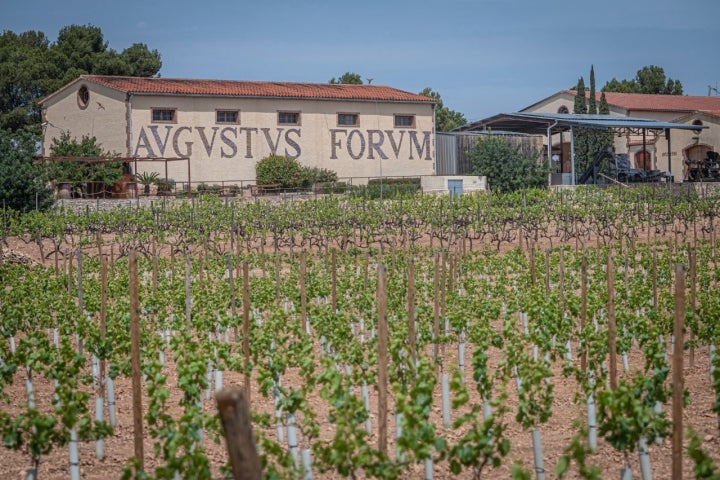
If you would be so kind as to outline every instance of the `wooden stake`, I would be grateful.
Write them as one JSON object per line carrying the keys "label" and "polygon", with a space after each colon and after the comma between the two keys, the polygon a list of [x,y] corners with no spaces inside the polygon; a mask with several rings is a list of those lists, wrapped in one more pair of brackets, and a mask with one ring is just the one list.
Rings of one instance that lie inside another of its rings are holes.
{"label": "wooden stake", "polygon": [[[587,257],[583,252],[581,267],[581,301],[580,324],[580,332],[584,331],[587,319]],[[581,370],[586,373],[587,370],[587,348],[585,345],[581,354]]]}
{"label": "wooden stake", "polygon": [[137,258],[135,250],[130,250],[129,265],[130,299],[130,305],[131,355],[132,382],[133,402],[133,426],[135,458],[138,463],[138,470],[143,472],[144,464],[143,437],[142,387],[141,378],[141,363],[140,352],[141,344],[139,312],[138,281],[138,277]]}
{"label": "wooden stake", "polygon": [[377,342],[378,353],[378,449],[383,455],[387,455],[387,431],[388,403],[388,332],[386,279],[387,273],[385,265],[378,265],[377,303],[378,315],[378,344]]}
{"label": "wooden stake", "polygon": [[550,256],[549,251],[547,248],[545,251],[545,282],[546,294],[549,294],[550,290]]}
{"label": "wooden stake", "polygon": [[672,378],[673,392],[672,410],[673,420],[672,447],[672,479],[683,479],[682,457],[683,435],[683,405],[684,377],[683,373],[684,341],[683,335],[685,316],[685,267],[681,264],[675,264],[675,309],[674,326],[675,348],[673,356],[673,374]]}
{"label": "wooden stake", "polygon": [[[696,273],[696,250],[694,247],[689,250],[690,276],[690,291],[691,297],[690,301],[691,317],[696,325],[698,321],[696,317]],[[694,342],[690,341],[689,363],[691,368],[693,368],[695,363],[695,349]],[[695,336],[695,330],[691,330],[690,333],[691,340],[694,340]],[[676,340],[676,349],[678,344]]]}
{"label": "wooden stake", "polygon": [[440,308],[439,295],[440,297],[439,288],[439,254],[436,252],[434,260],[434,277],[433,281],[434,285],[433,306],[434,317],[433,328],[433,359],[435,363],[439,356],[439,328]]}
{"label": "wooden stake", "polygon": [[221,420],[230,462],[235,480],[262,480],[263,476],[260,459],[255,445],[250,414],[249,403],[242,390],[235,389],[233,390],[223,390],[216,393],[216,398],[219,415]]}
{"label": "wooden stake", "polygon": [[611,252],[608,252],[607,263],[607,280],[608,302],[608,335],[610,388],[614,391],[617,387],[617,331],[614,300],[615,293],[614,284],[614,270]]}
{"label": "wooden stake", "polygon": [[305,329],[307,318],[307,308],[306,285],[306,251],[302,250],[300,257],[300,289],[301,311],[301,320],[302,324],[301,327]]}
{"label": "wooden stake", "polygon": [[152,290],[154,297],[157,293],[158,275],[158,262],[157,245],[155,237],[153,235],[152,240],[152,259],[153,257],[152,265],[153,269],[152,276]]}
{"label": "wooden stake", "polygon": [[337,310],[337,275],[336,254],[336,250],[332,248],[331,255],[331,301],[332,311],[334,314]]}
{"label": "wooden stake", "polygon": [[243,336],[242,345],[245,363],[244,367],[245,371],[244,385],[245,393],[248,403],[251,399],[251,390],[250,383],[251,379],[250,370],[250,300],[249,277],[249,265],[246,259],[243,263]]}
{"label": "wooden stake", "polygon": [[415,296],[414,273],[414,262],[412,256],[408,256],[408,295],[407,299],[408,305],[408,341],[410,350],[410,354],[414,364],[417,362],[416,342],[415,321]]}
{"label": "wooden stake", "polygon": [[191,326],[192,310],[192,304],[191,281],[191,272],[190,257],[189,250],[185,249],[185,295],[186,317],[187,324]]}

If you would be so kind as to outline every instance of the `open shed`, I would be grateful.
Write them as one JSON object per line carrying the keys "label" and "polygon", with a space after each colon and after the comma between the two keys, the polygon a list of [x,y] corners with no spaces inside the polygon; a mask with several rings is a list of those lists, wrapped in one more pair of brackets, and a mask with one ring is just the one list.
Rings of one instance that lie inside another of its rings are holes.
{"label": "open shed", "polygon": [[494,131],[513,132],[525,134],[546,136],[547,157],[552,159],[552,135],[563,135],[569,131],[570,137],[570,173],[565,178],[569,185],[575,185],[576,180],[574,143],[575,129],[579,128],[588,129],[609,130],[618,136],[629,135],[638,135],[644,143],[649,132],[656,134],[663,134],[667,143],[667,164],[657,166],[665,168],[671,178],[673,176],[672,163],[671,129],[699,131],[708,127],[703,125],[674,123],[648,119],[610,115],[575,114],[525,113],[502,113],[486,119],[471,123],[459,129],[460,131],[489,132]]}

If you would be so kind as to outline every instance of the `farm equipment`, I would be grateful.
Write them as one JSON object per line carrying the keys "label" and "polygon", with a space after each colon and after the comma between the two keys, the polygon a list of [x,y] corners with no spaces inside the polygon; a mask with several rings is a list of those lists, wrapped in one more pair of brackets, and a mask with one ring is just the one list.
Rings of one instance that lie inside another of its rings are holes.
{"label": "farm equipment", "polygon": [[685,180],[691,182],[707,182],[720,181],[720,164],[718,152],[708,151],[705,158],[701,160],[694,160],[686,159],[685,163],[687,166]]}
{"label": "farm equipment", "polygon": [[[577,184],[581,185],[587,183],[592,179],[592,184],[598,184],[598,176],[610,178],[622,183],[643,183],[667,181],[670,177],[670,173],[657,170],[648,170],[632,168],[628,156],[623,154],[617,155],[613,154],[611,149],[608,147],[600,151],[590,164],[588,168],[579,178]],[[604,160],[609,167],[606,173],[601,173],[600,168]]]}

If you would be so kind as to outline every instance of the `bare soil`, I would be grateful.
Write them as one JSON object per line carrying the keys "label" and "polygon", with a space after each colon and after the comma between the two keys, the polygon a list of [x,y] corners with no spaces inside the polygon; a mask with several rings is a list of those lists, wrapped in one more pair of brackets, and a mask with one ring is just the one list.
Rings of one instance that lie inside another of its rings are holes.
{"label": "bare soil", "polygon": [[[121,478],[123,468],[134,454],[131,383],[130,378],[117,378],[116,385],[118,424],[113,435],[105,441],[106,459],[96,460],[94,442],[80,443],[81,478],[87,479]],[[552,416],[541,428],[546,478],[555,478],[556,464],[578,429],[573,422],[585,420],[586,411],[576,381],[561,376],[561,364],[555,364],[553,377],[554,393]],[[685,385],[692,403],[684,409],[683,426],[693,428],[703,441],[703,445],[716,462],[720,462],[720,443],[717,418],[712,409],[714,395],[710,381],[708,348],[696,350],[694,365],[690,365],[689,352],[685,352],[684,369]],[[510,465],[515,461],[533,471],[533,456],[530,432],[523,429],[513,418],[518,403],[513,383],[507,385],[507,400],[505,404],[510,412],[504,418],[508,425],[505,435],[511,442],[510,455],[500,468],[486,471],[482,478],[510,478]],[[603,468],[603,478],[618,478],[625,461],[623,456],[600,438],[598,450],[588,458],[588,463]],[[27,454],[4,449],[0,458],[0,479],[23,479],[31,461]],[[59,479],[68,477],[68,451],[63,447],[43,457],[38,474],[39,479]],[[666,439],[660,443],[650,446],[650,457],[654,479],[671,479],[671,441]],[[7,260],[41,262],[37,244],[11,237],[2,248]],[[24,371],[19,371],[11,387],[6,392],[11,400],[1,408],[13,414],[26,400]],[[441,396],[439,381],[434,393],[433,420],[440,434],[452,444],[462,433],[442,427]],[[220,478],[220,467],[228,460],[224,442],[218,444],[205,440],[205,447],[216,478]],[[42,378],[35,378],[37,404],[50,405],[52,382]],[[272,400],[263,398],[254,383],[251,397],[253,411],[273,414]],[[321,423],[321,438],[330,435],[328,423],[322,421],[327,415],[327,404],[319,398],[311,398],[310,402]],[[158,463],[153,452],[153,441],[146,433],[144,444],[146,470],[151,471]],[[435,464],[434,476],[438,479],[471,478],[468,471],[457,477],[450,473],[446,463]],[[376,392],[371,388],[371,414],[373,425],[372,442],[377,440],[377,413]],[[629,360],[631,372],[643,367],[642,353],[633,348]],[[225,372],[224,386],[240,386],[243,380],[238,373]],[[423,479],[423,465],[417,465],[401,477],[407,479]],[[168,413],[178,416],[182,410],[177,404],[180,394],[175,388],[167,405],[176,405]],[[175,385],[177,376],[171,360],[165,366],[169,385]],[[467,345],[465,378],[472,384],[470,361],[473,346]],[[691,460],[686,453],[682,458],[685,478],[693,478]],[[629,459],[636,479],[641,474],[636,452]],[[502,352],[490,349],[490,364],[496,366],[502,356]],[[212,398],[204,402],[204,410],[214,412],[217,408]],[[394,452],[393,438],[394,420],[390,417],[390,452]],[[292,372],[282,381],[289,386],[298,379]],[[338,474],[321,474],[315,471],[315,478],[339,478]],[[457,352],[454,348],[449,356],[451,365],[457,365]],[[470,388],[473,402],[481,402],[474,389]],[[579,478],[574,468],[566,478]],[[270,428],[266,434],[274,439],[275,430]],[[516,246],[504,244],[500,249],[507,250]],[[669,403],[666,407],[669,416],[672,407]],[[49,267],[52,262],[51,258],[44,261]],[[145,397],[142,404],[147,408],[148,401]],[[594,245],[597,240],[592,238],[589,245]],[[454,419],[462,412],[453,412]]]}

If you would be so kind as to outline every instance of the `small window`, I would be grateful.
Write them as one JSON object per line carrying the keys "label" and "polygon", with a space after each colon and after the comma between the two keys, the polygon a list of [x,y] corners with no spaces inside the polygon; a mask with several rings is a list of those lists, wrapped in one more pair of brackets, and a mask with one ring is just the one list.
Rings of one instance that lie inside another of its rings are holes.
{"label": "small window", "polygon": [[172,109],[152,109],[152,122],[165,123],[174,123],[176,119],[175,118],[175,114],[176,110]]}
{"label": "small window", "polygon": [[568,114],[569,112],[569,111],[567,107],[568,106],[562,105],[563,106],[559,107],[557,113],[562,114]]}
{"label": "small window", "polygon": [[239,124],[239,112],[236,110],[217,110],[216,113],[216,123],[221,124]]}
{"label": "small window", "polygon": [[278,124],[285,125],[300,125],[300,112],[278,112]]}
{"label": "small window", "polygon": [[338,126],[359,126],[359,114],[339,113],[337,117],[337,122]]}
{"label": "small window", "polygon": [[394,115],[394,127],[415,127],[415,115]]}
{"label": "small window", "polygon": [[89,101],[89,89],[84,85],[79,88],[77,95],[77,100],[79,108],[84,109],[88,107]]}

